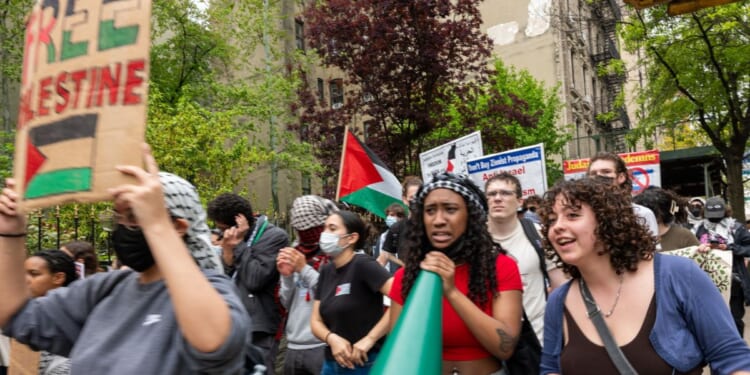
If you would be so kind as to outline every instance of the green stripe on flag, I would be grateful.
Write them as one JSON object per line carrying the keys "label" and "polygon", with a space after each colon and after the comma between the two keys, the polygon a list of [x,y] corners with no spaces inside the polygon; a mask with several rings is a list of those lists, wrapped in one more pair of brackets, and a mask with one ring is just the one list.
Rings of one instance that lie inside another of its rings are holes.
{"label": "green stripe on flag", "polygon": [[77,168],[62,169],[36,175],[29,183],[26,189],[25,196],[26,199],[32,199],[73,192],[87,191],[91,189],[91,185],[92,175],[90,167],[81,167]]}
{"label": "green stripe on flag", "polygon": [[382,218],[386,218],[385,210],[390,204],[400,202],[400,200],[372,189],[370,188],[364,188],[340,198],[341,201],[362,207]]}

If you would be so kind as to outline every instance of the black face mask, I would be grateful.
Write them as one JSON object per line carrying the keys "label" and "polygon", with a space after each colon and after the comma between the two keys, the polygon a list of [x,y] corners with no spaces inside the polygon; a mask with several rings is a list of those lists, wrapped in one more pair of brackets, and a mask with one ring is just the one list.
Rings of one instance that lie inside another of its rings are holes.
{"label": "black face mask", "polygon": [[141,230],[131,230],[119,224],[113,232],[113,243],[116,255],[123,265],[127,266],[138,272],[142,272],[153,266],[155,262],[150,249],[143,233]]}
{"label": "black face mask", "polygon": [[700,217],[701,213],[701,208],[699,207],[691,207],[689,210],[692,216],[696,217]]}
{"label": "black face mask", "polygon": [[[447,247],[443,249],[434,249],[434,250],[442,252],[449,258],[454,261],[459,260],[462,255],[461,253],[463,245],[464,239],[464,235],[461,235],[457,240]],[[425,254],[433,249],[426,235],[423,240],[426,245],[430,248],[425,251]]]}
{"label": "black face mask", "polygon": [[722,221],[724,219],[722,218],[709,218],[708,220],[713,223],[718,223]]}

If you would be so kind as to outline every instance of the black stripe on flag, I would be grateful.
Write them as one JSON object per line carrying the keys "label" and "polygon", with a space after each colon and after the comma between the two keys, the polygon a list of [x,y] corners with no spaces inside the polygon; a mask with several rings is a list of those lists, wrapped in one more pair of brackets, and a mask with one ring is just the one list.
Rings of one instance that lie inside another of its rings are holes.
{"label": "black stripe on flag", "polygon": [[368,147],[350,130],[349,130],[354,138],[366,153],[372,162],[374,164],[384,169],[389,170],[390,170],[382,160]]}
{"label": "black stripe on flag", "polygon": [[73,116],[48,124],[29,129],[29,136],[33,145],[39,147],[69,140],[84,138],[91,138],[95,137],[98,114],[86,114]]}

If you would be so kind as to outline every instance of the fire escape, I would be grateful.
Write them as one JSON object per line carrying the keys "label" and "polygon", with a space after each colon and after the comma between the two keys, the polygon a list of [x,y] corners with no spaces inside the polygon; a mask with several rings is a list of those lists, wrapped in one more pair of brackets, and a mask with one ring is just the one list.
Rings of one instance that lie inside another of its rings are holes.
{"label": "fire escape", "polygon": [[[596,123],[605,145],[606,150],[616,152],[626,152],[625,135],[630,128],[630,120],[624,105],[615,107],[618,96],[622,95],[627,73],[625,69],[596,69],[605,73],[598,76],[606,94],[602,99],[604,106],[604,110],[597,118]],[[592,65],[597,68],[606,66],[613,62],[621,59],[617,44],[616,28],[617,22],[622,19],[621,11],[616,0],[596,0],[591,3],[593,15],[597,19],[603,33],[601,45],[595,46],[597,50],[592,56]]]}

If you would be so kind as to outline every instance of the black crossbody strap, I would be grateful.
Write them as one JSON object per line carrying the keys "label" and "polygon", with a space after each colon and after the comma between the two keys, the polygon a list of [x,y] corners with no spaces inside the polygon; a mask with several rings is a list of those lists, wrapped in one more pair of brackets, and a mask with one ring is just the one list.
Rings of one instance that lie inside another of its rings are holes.
{"label": "black crossbody strap", "polygon": [[637,375],[637,373],[614,340],[601,314],[601,311],[595,303],[592,295],[581,277],[579,284],[581,295],[586,307],[588,316],[596,328],[610,358],[621,375]]}
{"label": "black crossbody strap", "polygon": [[544,279],[545,287],[544,289],[545,293],[545,298],[548,297],[547,291],[550,286],[551,282],[549,275],[547,271],[545,254],[542,245],[542,241],[538,231],[532,221],[521,217],[520,222],[527,238],[534,248],[539,258],[540,269]]}

